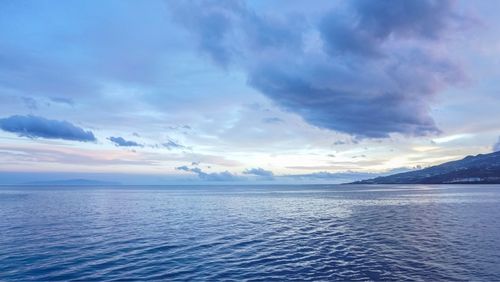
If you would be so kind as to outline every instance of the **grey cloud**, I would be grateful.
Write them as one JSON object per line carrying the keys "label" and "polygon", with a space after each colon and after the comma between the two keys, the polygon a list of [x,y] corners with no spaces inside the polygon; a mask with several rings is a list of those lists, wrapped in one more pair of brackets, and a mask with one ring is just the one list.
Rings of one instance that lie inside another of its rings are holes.
{"label": "grey cloud", "polygon": [[382,56],[378,46],[379,44],[377,39],[370,37],[368,33],[358,32],[354,27],[349,25],[349,23],[341,23],[338,15],[332,13],[328,16],[323,18],[319,27],[322,37],[326,51],[330,54],[335,55],[355,54],[372,57],[378,57]]}
{"label": "grey cloud", "polygon": [[232,32],[233,25],[233,21],[241,16],[240,12],[244,10],[239,1],[229,1],[224,0],[220,1],[213,1],[209,2],[199,1],[183,1],[185,2],[171,1],[168,2],[175,20],[188,29],[192,30],[198,45],[200,49],[208,53],[213,61],[222,66],[227,66],[235,55],[228,38],[227,34]]}
{"label": "grey cloud", "polygon": [[388,137],[390,133],[401,133],[407,135],[426,135],[440,132],[430,115],[430,102],[436,93],[450,84],[460,83],[463,78],[461,70],[450,61],[430,57],[427,53],[415,52],[399,58],[395,57],[386,63],[380,63],[369,60],[346,67],[334,65],[333,61],[326,61],[313,58],[293,64],[292,59],[287,63],[263,64],[251,72],[249,81],[251,85],[265,94],[286,110],[297,113],[310,123],[319,127],[352,134],[357,137]]}
{"label": "grey cloud", "polygon": [[351,54],[365,56],[379,57],[387,55],[380,45],[390,37],[394,38],[418,38],[430,40],[437,40],[448,27],[459,18],[452,10],[452,0],[437,1],[431,0],[410,0],[400,1],[396,0],[382,1],[356,0],[351,2],[350,14],[344,15],[332,12],[326,15],[322,20],[319,27],[327,52],[333,55]]}
{"label": "grey cloud", "polygon": [[274,174],[272,171],[266,170],[262,168],[250,168],[252,169],[247,169],[242,173],[248,175],[252,175],[262,177],[268,179],[273,179],[274,175]]}
{"label": "grey cloud", "polygon": [[189,149],[189,148],[174,141],[170,140],[168,140],[168,142],[161,144],[165,147],[170,150],[173,149]]}
{"label": "grey cloud", "polygon": [[[447,54],[431,52],[433,44],[443,44],[446,32],[454,32],[451,28],[460,18],[454,11],[451,1],[414,0],[402,1],[377,1],[361,0],[349,2],[350,7],[341,13],[326,13],[317,26],[311,26],[295,17],[279,18],[258,15],[240,2],[215,2],[189,1],[175,4],[174,11],[182,25],[192,32],[200,44],[200,49],[211,56],[214,61],[225,67],[231,62],[247,71],[249,85],[263,93],[283,109],[300,115],[309,123],[318,127],[346,133],[362,138],[385,138],[394,132],[413,137],[440,133],[431,115],[431,103],[437,93],[450,86],[460,85],[466,78],[459,64]],[[319,33],[324,50],[306,51],[302,43],[306,32]],[[411,40],[411,47],[406,43]]]}
{"label": "grey cloud", "polygon": [[94,134],[90,131],[86,131],[81,128],[76,126],[71,123],[66,121],[52,120],[41,117],[30,115],[25,116],[15,115],[6,118],[0,119],[0,128],[5,131],[15,133],[19,136],[31,138],[59,139],[76,141],[87,142],[96,141]]}
{"label": "grey cloud", "polygon": [[172,14],[177,22],[191,31],[200,49],[209,55],[214,62],[221,66],[226,67],[230,64],[242,59],[245,55],[245,48],[249,48],[257,52],[266,50],[273,52],[284,48],[298,50],[302,45],[302,31],[304,27],[304,21],[299,17],[277,18],[267,17],[257,14],[246,6],[244,1],[223,0],[219,1],[202,1],[192,0],[179,2],[169,1]]}
{"label": "grey cloud", "polygon": [[143,145],[138,143],[134,141],[126,140],[122,137],[114,137],[112,136],[107,139],[109,140],[115,144],[115,146],[122,147],[143,147]]}
{"label": "grey cloud", "polygon": [[241,179],[237,176],[227,171],[221,172],[217,172],[207,173],[197,167],[193,168],[189,168],[188,166],[181,166],[175,168],[178,170],[195,173],[201,180],[222,182],[229,181],[234,181],[239,180]]}
{"label": "grey cloud", "polygon": [[365,0],[355,0],[353,6],[359,16],[358,23],[358,28],[369,32],[373,37],[382,38],[386,38],[391,35],[401,37],[419,37],[431,39],[436,39],[456,20],[458,15],[453,12],[452,8],[454,0],[407,0],[403,1],[395,0],[377,1]]}
{"label": "grey cloud", "polygon": [[190,168],[187,166],[186,165],[182,166],[176,167],[176,170],[186,171],[190,171]]}

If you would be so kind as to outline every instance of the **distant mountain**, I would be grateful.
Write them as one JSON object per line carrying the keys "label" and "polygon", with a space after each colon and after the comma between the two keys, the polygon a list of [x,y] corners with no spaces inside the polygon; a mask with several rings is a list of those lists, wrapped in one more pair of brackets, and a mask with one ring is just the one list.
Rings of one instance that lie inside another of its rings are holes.
{"label": "distant mountain", "polygon": [[500,151],[488,154],[480,154],[476,156],[468,156],[461,160],[449,162],[439,165],[415,171],[408,172],[354,182],[353,184],[445,184],[449,183],[466,184],[500,184]]}
{"label": "distant mountain", "polygon": [[120,185],[120,183],[116,182],[111,182],[94,180],[82,179],[70,179],[66,180],[62,180],[42,181],[36,181],[24,183],[26,185],[39,185],[66,186],[92,186],[113,185]]}

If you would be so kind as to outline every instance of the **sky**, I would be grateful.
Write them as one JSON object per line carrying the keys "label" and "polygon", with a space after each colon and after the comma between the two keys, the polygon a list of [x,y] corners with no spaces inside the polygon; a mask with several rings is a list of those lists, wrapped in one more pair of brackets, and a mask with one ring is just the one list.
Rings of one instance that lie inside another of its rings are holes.
{"label": "sky", "polygon": [[500,1],[366,0],[340,1],[256,0],[252,1],[90,0],[3,0],[0,5],[0,184],[59,179],[84,178],[135,184],[226,183],[340,183],[426,167],[472,155],[500,150],[500,67],[500,20],[496,13],[500,8]]}

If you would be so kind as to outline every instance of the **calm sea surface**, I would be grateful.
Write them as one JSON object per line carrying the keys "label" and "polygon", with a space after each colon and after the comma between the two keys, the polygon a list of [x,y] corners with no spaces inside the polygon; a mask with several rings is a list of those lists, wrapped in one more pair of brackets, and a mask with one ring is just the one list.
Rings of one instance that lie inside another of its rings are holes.
{"label": "calm sea surface", "polygon": [[288,280],[477,280],[485,281],[500,280],[500,185],[466,186],[453,185],[431,186],[249,186],[227,187],[217,186],[171,187],[4,187],[0,188],[0,281],[57,280],[245,280],[259,281]]}

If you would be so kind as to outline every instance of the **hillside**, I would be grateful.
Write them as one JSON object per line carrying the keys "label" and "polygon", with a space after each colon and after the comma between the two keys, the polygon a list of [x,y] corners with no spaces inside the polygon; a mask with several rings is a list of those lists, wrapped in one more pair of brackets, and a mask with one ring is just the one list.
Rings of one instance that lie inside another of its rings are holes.
{"label": "hillside", "polygon": [[429,167],[424,169],[365,180],[355,182],[352,184],[435,184],[458,183],[478,184],[485,183],[489,184],[500,183],[500,151],[488,154],[481,154],[474,156],[468,156],[461,160],[444,163],[440,165]]}

